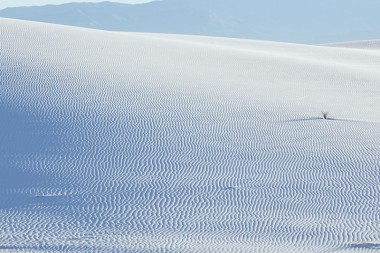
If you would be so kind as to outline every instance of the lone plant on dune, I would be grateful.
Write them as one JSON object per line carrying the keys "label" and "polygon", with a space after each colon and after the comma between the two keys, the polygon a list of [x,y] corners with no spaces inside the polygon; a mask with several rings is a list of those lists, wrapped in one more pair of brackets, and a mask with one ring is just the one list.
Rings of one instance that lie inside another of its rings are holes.
{"label": "lone plant on dune", "polygon": [[322,115],[323,119],[328,119],[328,114],[330,113],[326,112],[322,112]]}

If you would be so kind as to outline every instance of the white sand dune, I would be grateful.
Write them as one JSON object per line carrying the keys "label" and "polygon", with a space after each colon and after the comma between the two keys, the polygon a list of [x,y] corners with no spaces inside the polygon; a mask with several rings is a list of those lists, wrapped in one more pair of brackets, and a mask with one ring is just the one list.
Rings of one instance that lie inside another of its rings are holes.
{"label": "white sand dune", "polygon": [[323,44],[323,46],[337,47],[346,48],[366,49],[379,50],[380,50],[380,40],[369,40],[365,41],[355,41],[351,42],[337,43]]}
{"label": "white sand dune", "polygon": [[[378,252],[380,244],[380,51],[189,36],[108,32],[6,19],[0,19],[1,66],[0,111],[0,252],[240,252]],[[320,120],[320,111],[329,111],[331,120]]]}

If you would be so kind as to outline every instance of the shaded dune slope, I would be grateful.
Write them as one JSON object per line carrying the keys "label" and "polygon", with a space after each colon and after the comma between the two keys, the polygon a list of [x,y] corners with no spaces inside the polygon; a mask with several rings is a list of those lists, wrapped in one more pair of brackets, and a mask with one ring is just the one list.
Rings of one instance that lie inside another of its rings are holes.
{"label": "shaded dune slope", "polygon": [[[223,252],[375,252],[380,244],[380,187],[380,52],[376,50],[361,50],[218,38],[130,33],[116,33],[4,19],[0,19],[1,45],[0,126],[0,252]],[[320,111],[329,111],[331,120],[320,120]]]}

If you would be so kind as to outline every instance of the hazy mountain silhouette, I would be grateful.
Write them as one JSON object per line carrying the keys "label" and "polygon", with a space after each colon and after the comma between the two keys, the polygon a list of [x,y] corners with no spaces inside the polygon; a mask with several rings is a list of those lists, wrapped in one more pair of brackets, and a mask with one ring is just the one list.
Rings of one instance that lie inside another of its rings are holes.
{"label": "hazy mountain silhouette", "polygon": [[59,5],[50,5],[39,7],[30,7],[10,8],[0,11],[0,17],[6,17],[61,24],[107,30],[170,33],[219,36],[306,43],[319,43],[371,39],[380,39],[380,16],[378,12],[380,8],[380,0],[290,0],[286,1],[270,0],[165,0],[145,4],[133,5],[107,2],[99,3],[75,3]]}

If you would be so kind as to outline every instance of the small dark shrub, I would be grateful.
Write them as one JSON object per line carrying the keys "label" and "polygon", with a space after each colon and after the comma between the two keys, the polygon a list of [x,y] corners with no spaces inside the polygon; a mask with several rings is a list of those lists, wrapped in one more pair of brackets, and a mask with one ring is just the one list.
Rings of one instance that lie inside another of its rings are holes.
{"label": "small dark shrub", "polygon": [[322,112],[322,115],[323,119],[328,119],[328,112]]}

